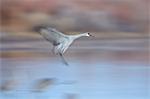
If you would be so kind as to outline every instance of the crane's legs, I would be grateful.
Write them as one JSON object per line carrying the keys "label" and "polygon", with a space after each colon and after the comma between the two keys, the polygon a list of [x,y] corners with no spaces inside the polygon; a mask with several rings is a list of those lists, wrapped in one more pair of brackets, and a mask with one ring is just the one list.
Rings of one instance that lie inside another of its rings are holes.
{"label": "crane's legs", "polygon": [[59,46],[53,46],[52,52],[54,53],[52,54],[59,55],[63,63],[67,66],[69,65],[67,61],[65,59],[63,55],[63,50],[61,50],[65,48],[62,48],[62,45],[57,45]]}
{"label": "crane's legs", "polygon": [[63,63],[67,66],[69,66],[69,65],[65,59],[62,53],[59,53],[59,54],[61,58]]}

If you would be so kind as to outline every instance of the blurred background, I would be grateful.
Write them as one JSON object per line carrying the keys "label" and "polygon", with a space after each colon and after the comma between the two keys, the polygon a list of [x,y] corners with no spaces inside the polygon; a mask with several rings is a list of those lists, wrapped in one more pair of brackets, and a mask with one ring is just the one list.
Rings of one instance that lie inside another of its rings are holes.
{"label": "blurred background", "polygon": [[[107,99],[149,99],[149,76],[150,69],[149,56],[149,31],[150,29],[149,24],[150,20],[148,16],[150,3],[149,0],[0,0],[0,40],[0,99],[74,99],[100,99],[98,98]],[[64,55],[70,66],[66,67],[57,56],[53,55],[51,51],[52,45],[46,41],[37,33],[33,32],[33,27],[41,25],[48,25],[67,34],[76,34],[84,32],[92,32],[90,33],[96,37],[87,38],[85,37],[81,38],[74,43]]]}

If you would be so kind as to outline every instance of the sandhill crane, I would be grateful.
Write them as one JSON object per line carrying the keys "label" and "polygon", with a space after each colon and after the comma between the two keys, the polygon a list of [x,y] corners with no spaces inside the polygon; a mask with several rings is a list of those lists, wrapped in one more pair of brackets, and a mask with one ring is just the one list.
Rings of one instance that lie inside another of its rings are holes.
{"label": "sandhill crane", "polygon": [[68,64],[64,58],[63,55],[68,48],[72,43],[73,41],[83,36],[92,36],[89,32],[78,34],[72,35],[68,35],[64,34],[61,32],[55,29],[50,27],[51,26],[38,26],[34,28],[34,30],[42,35],[47,41],[51,42],[53,46],[53,50],[51,50],[55,53],[53,54],[59,55],[60,55],[60,56],[63,61],[65,65],[69,65]]}

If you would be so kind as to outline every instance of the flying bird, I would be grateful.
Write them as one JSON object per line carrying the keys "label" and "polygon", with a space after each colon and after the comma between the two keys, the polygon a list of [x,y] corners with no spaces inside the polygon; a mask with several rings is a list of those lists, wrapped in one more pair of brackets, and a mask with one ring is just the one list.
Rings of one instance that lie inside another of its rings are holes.
{"label": "flying bird", "polygon": [[34,30],[42,35],[48,42],[52,43],[53,47],[53,53],[60,56],[62,60],[65,65],[69,65],[65,59],[63,55],[71,44],[72,44],[73,41],[81,37],[85,36],[90,37],[88,36],[93,36],[88,32],[87,32],[79,34],[71,35],[67,35],[59,31],[54,28],[52,28],[49,26],[38,26],[34,28]]}

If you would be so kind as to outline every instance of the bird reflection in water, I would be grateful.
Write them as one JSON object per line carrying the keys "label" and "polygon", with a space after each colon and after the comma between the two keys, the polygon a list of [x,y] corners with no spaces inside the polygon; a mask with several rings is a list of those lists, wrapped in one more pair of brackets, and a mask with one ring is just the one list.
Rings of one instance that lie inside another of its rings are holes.
{"label": "bird reflection in water", "polygon": [[77,99],[77,94],[71,93],[69,94],[65,94],[65,99]]}
{"label": "bird reflection in water", "polygon": [[49,88],[51,86],[55,84],[56,83],[56,79],[54,78],[44,78],[46,79],[41,79],[36,82],[35,86],[33,86],[33,91],[36,92],[42,92]]}
{"label": "bird reflection in water", "polygon": [[8,80],[10,81],[5,81],[5,82],[1,84],[0,89],[0,90],[4,92],[8,91],[12,91],[13,90],[17,87],[18,83],[17,81],[13,80]]}
{"label": "bird reflection in water", "polygon": [[43,78],[45,79],[41,79],[37,81],[33,87],[33,92],[43,92],[47,90],[48,90],[48,88],[52,87],[50,86],[61,85],[71,85],[76,83],[76,81],[58,81],[58,79],[54,78]]}

